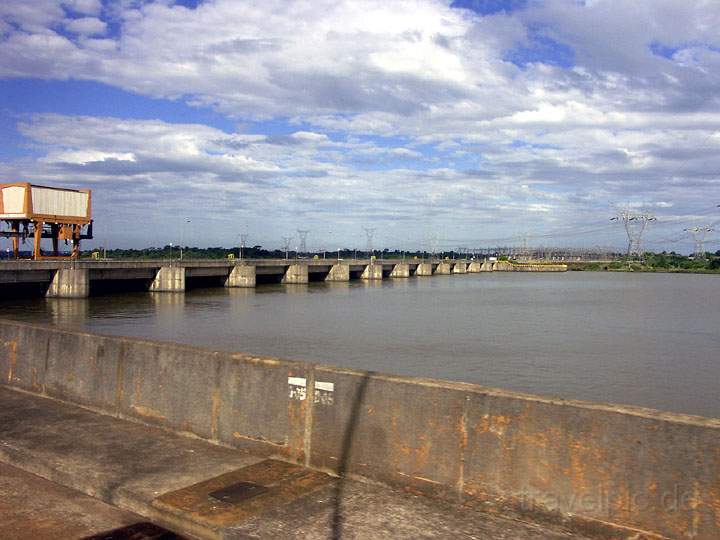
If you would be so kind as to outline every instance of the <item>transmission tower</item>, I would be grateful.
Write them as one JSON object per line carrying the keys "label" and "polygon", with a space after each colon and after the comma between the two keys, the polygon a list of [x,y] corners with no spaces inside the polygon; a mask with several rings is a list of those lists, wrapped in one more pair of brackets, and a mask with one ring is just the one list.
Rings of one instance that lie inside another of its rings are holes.
{"label": "transmission tower", "polygon": [[372,258],[373,250],[373,237],[376,231],[376,228],[368,228],[362,227],[365,232],[367,240],[367,248],[368,256]]}
{"label": "transmission tower", "polygon": [[428,237],[428,245],[430,253],[430,257],[435,258],[439,246],[439,242],[438,235],[434,233]]}
{"label": "transmission tower", "polygon": [[244,258],[243,257],[243,252],[247,242],[248,238],[249,235],[247,233],[243,233],[239,235],[240,239],[240,259]]}
{"label": "transmission tower", "polygon": [[643,234],[646,229],[649,222],[656,221],[656,218],[648,212],[634,213],[627,210],[624,210],[610,220],[623,223],[626,232],[628,237],[628,242],[627,257],[629,258],[635,255],[642,261],[644,257],[644,253],[642,239]]}
{"label": "transmission tower", "polygon": [[293,237],[283,237],[283,242],[282,247],[285,252],[285,259],[288,259],[290,247]]}
{"label": "transmission tower", "polygon": [[299,247],[298,249],[299,253],[306,253],[307,251],[306,242],[307,236],[310,231],[308,230],[299,230],[298,228],[297,232],[299,236],[299,240],[300,242]]}
{"label": "transmission tower", "polygon": [[694,253],[695,259],[704,259],[706,255],[705,253],[704,244],[705,238],[707,234],[714,231],[714,229],[708,226],[695,226],[695,227],[684,229],[687,232],[693,237],[695,245]]}

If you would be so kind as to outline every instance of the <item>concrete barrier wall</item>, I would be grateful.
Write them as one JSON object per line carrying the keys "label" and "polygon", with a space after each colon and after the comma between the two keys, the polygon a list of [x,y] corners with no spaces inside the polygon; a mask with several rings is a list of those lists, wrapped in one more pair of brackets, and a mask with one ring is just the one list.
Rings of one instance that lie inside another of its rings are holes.
{"label": "concrete barrier wall", "polygon": [[485,388],[476,385],[394,376],[126,338],[101,336],[0,320],[0,380],[4,384],[115,415],[195,435],[219,443],[285,459],[344,475],[356,475],[444,496],[459,497],[490,510],[509,511],[563,523],[576,530],[601,533],[618,538],[678,538],[717,539],[720,535],[720,421],[637,408],[555,400]]}
{"label": "concrete barrier wall", "polygon": [[536,264],[516,263],[512,263],[512,271],[529,272],[565,272],[569,269],[566,264]]}
{"label": "concrete barrier wall", "polygon": [[494,271],[517,272],[567,272],[567,264],[546,264],[524,263],[515,263],[507,261],[499,261],[491,263],[491,270]]}

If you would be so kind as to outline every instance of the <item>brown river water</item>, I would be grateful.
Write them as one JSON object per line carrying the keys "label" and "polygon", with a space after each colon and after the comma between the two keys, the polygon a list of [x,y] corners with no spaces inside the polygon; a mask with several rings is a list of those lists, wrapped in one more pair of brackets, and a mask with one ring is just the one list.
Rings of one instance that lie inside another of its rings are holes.
{"label": "brown river water", "polygon": [[559,274],[491,273],[385,280],[381,282],[313,283],[306,285],[262,285],[255,289],[200,288],[184,293],[134,293],[100,296],[84,300],[33,299],[29,300],[0,300],[0,317],[47,323],[99,333],[132,336],[393,373],[456,380],[555,397],[627,404],[720,418],[720,276],[571,272]]}

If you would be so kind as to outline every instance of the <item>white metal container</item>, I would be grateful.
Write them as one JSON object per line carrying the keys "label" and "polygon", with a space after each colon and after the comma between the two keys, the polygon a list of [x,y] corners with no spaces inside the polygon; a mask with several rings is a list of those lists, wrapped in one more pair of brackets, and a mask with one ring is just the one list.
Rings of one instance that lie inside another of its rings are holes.
{"label": "white metal container", "polygon": [[53,221],[65,223],[88,223],[91,218],[91,190],[77,190],[39,186],[26,183],[18,183],[16,184],[0,184],[0,220],[31,220],[51,222]]}

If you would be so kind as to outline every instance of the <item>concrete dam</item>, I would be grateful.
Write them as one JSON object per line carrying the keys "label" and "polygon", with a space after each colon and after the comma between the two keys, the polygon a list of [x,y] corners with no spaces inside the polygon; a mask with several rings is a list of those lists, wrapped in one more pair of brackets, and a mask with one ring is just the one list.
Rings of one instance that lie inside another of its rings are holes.
{"label": "concrete dam", "polygon": [[[12,479],[32,472],[31,486],[45,481],[82,493],[88,504],[108,504],[97,516],[109,516],[106,523],[164,527],[191,538],[419,538],[434,530],[439,537],[512,538],[547,538],[682,539],[715,540],[720,537],[720,420],[632,407],[539,397],[463,383],[405,377],[274,358],[66,330],[0,320],[0,466],[13,468],[0,483],[1,501],[12,501]],[[67,532],[54,537],[77,537],[85,522],[75,525],[67,512],[57,517],[45,506],[44,520]],[[8,526],[35,527],[10,503],[0,503]]]}
{"label": "concrete dam", "polygon": [[378,260],[289,259],[227,260],[185,260],[131,261],[112,260],[46,261],[7,261],[0,263],[0,288],[35,287],[48,297],[67,298],[84,298],[97,291],[147,290],[157,292],[183,292],[194,285],[206,286],[251,287],[264,283],[306,284],[312,281],[326,281],[341,282],[353,279],[375,280],[500,271],[558,272],[568,270],[564,264],[516,264],[504,261],[455,260],[445,259],[423,260],[416,259]]}

